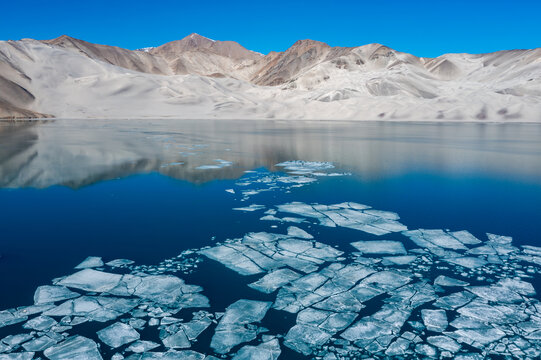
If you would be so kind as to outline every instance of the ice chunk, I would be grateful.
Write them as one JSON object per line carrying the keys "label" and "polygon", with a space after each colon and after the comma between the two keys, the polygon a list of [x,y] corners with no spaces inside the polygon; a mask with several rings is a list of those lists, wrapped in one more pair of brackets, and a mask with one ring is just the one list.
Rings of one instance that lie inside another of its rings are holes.
{"label": "ice chunk", "polygon": [[45,286],[41,286],[36,289],[34,296],[34,300],[35,304],[45,304],[52,303],[63,300],[71,299],[80,296],[78,293],[71,291],[65,287],[61,286],[51,286],[47,285]]}
{"label": "ice chunk", "polygon": [[27,320],[28,316],[21,314],[14,313],[8,310],[3,310],[5,311],[0,311],[0,328],[6,326],[16,324]]}
{"label": "ice chunk", "polygon": [[467,287],[466,289],[476,295],[489,301],[504,303],[515,303],[522,302],[523,298],[517,293],[513,291],[507,287],[496,285],[491,286],[477,286]]}
{"label": "ice chunk", "polygon": [[186,292],[191,293],[203,290],[200,287],[192,288],[186,285],[183,280],[175,276],[169,275],[157,275],[155,276],[148,276],[142,277],[140,284],[135,288],[134,295],[144,299],[153,301],[160,304],[173,307],[176,306],[179,301],[182,301],[181,295]]}
{"label": "ice chunk", "polygon": [[450,234],[445,233],[443,230],[434,230],[418,229],[420,230],[415,230],[403,232],[403,234],[407,236],[417,245],[423,248],[427,248],[431,250],[435,248],[441,248],[455,250],[467,250],[466,246],[456,238]]}
{"label": "ice chunk", "polygon": [[43,336],[27,342],[22,345],[25,350],[29,352],[37,352],[42,351],[56,344],[58,342],[47,335],[43,335]]}
{"label": "ice chunk", "polygon": [[397,340],[390,344],[390,345],[384,353],[388,356],[401,356],[405,355],[411,343],[412,342],[403,338],[398,338]]}
{"label": "ice chunk", "polygon": [[406,265],[410,264],[416,260],[418,256],[410,255],[404,255],[400,256],[388,256],[383,258],[384,264],[402,265]]}
{"label": "ice chunk", "polygon": [[106,292],[112,289],[118,285],[122,278],[121,275],[103,272],[91,269],[84,269],[59,281],[57,284],[77,289],[94,292]]}
{"label": "ice chunk", "polygon": [[427,344],[419,343],[421,344],[417,344],[415,348],[415,352],[421,355],[426,356],[431,358],[435,357],[437,353],[435,348]]}
{"label": "ice chunk", "polygon": [[444,310],[438,310],[422,309],[421,314],[422,318],[427,330],[435,332],[443,332],[447,328],[448,324],[446,313]]}
{"label": "ice chunk", "polygon": [[468,316],[458,315],[450,324],[450,325],[457,329],[466,328],[466,329],[473,328],[479,328],[486,327],[485,323],[481,320],[472,318]]}
{"label": "ice chunk", "polygon": [[225,313],[220,320],[210,345],[217,353],[224,354],[228,352],[236,345],[253,340],[257,335],[257,330],[253,327],[247,327],[246,325],[256,322],[261,321],[270,307],[272,303],[266,302],[242,299],[232,304],[227,308]]}
{"label": "ice chunk", "polygon": [[12,335],[9,335],[2,339],[2,342],[10,346],[11,347],[15,347],[15,346],[25,342],[33,338],[33,335],[24,333],[20,334]]}
{"label": "ice chunk", "polygon": [[265,209],[265,206],[262,205],[252,204],[246,207],[233,208],[233,210],[248,212],[252,212],[261,210]]}
{"label": "ice chunk", "polygon": [[483,328],[469,329],[459,329],[450,335],[455,337],[458,341],[478,348],[482,348],[489,344],[501,339],[506,335],[503,331],[496,328],[490,327],[481,327]]}
{"label": "ice chunk", "polygon": [[296,351],[305,355],[310,355],[319,347],[328,342],[332,335],[315,326],[305,325],[294,325],[288,332],[284,339],[284,345]]}
{"label": "ice chunk", "polygon": [[49,316],[81,316],[93,320],[103,322],[116,319],[118,317],[134,308],[139,302],[137,299],[127,299],[123,298],[83,296],[74,300],[69,300],[52,309],[45,312],[42,314]]}
{"label": "ice chunk", "polygon": [[297,320],[297,324],[302,324],[316,326],[325,331],[331,334],[334,334],[346,328],[354,321],[358,314],[351,312],[340,312],[326,311],[309,308],[298,313]]}
{"label": "ice chunk", "polygon": [[186,323],[182,323],[180,326],[183,328],[184,332],[189,340],[195,340],[204,330],[208,328],[213,321],[208,317],[208,314],[196,314],[190,322]]}
{"label": "ice chunk", "polygon": [[448,352],[455,353],[459,351],[461,347],[456,341],[451,338],[447,336],[440,335],[438,336],[427,337],[427,342],[443,350],[450,351]]}
{"label": "ice chunk", "polygon": [[20,352],[20,353],[0,354],[0,360],[32,360],[34,357],[34,352]]}
{"label": "ice chunk", "polygon": [[101,257],[96,257],[90,256],[85,259],[85,260],[75,267],[75,269],[82,269],[100,267],[104,265],[104,264]]}
{"label": "ice chunk", "polygon": [[461,287],[470,285],[469,284],[469,283],[443,275],[439,275],[434,281],[434,284],[437,285],[447,287],[455,287],[459,286]]}
{"label": "ice chunk", "polygon": [[118,322],[97,332],[97,334],[101,341],[113,348],[116,348],[125,344],[127,344],[139,339],[140,337],[139,333],[134,329],[130,326],[124,323]]}
{"label": "ice chunk", "polygon": [[160,345],[154,342],[150,341],[145,341],[137,340],[126,349],[126,351],[134,352],[135,353],[141,353],[149,351],[156,348],[160,346]]}
{"label": "ice chunk", "polygon": [[468,292],[462,291],[464,292],[459,292],[451,294],[447,296],[439,298],[434,304],[434,306],[439,307],[443,309],[452,310],[462,306],[470,302],[475,296]]}
{"label": "ice chunk", "polygon": [[482,242],[480,240],[467,231],[463,230],[464,231],[459,231],[448,233],[464,244],[469,245],[474,245],[479,244]]}
{"label": "ice chunk", "polygon": [[403,275],[397,272],[393,271],[384,270],[373,274],[362,280],[360,284],[382,290],[389,291],[405,285],[410,282],[411,278],[409,276]]}
{"label": "ice chunk", "polygon": [[512,243],[512,237],[508,236],[497,235],[489,233],[487,233],[487,238],[488,236],[489,241],[499,244],[503,245],[507,245]]}
{"label": "ice chunk", "polygon": [[281,350],[278,339],[273,339],[269,341],[264,342],[257,346],[247,345],[243,347],[233,356],[232,360],[277,360],[281,354]]}
{"label": "ice chunk", "polygon": [[516,306],[510,305],[503,306],[499,305],[489,305],[478,298],[457,310],[457,312],[465,316],[477,319],[484,322],[496,324],[515,323],[526,320],[528,316],[523,312],[519,310]]}
{"label": "ice chunk", "polygon": [[365,254],[371,254],[394,255],[404,255],[407,253],[402,243],[397,241],[378,240],[380,241],[360,241],[351,243],[351,245],[358,249],[361,252]]}
{"label": "ice chunk", "polygon": [[536,292],[532,284],[519,279],[505,278],[498,281],[498,285],[525,296],[535,296]]}
{"label": "ice chunk", "polygon": [[167,337],[162,340],[163,343],[165,347],[170,348],[176,349],[183,348],[188,348],[192,345],[191,344],[183,330],[180,330],[174,334]]}
{"label": "ice chunk", "polygon": [[257,281],[253,283],[249,284],[250,287],[259,291],[266,293],[271,293],[283,286],[301,277],[301,275],[294,271],[289,269],[278,269],[266,275]]}
{"label": "ice chunk", "polygon": [[61,343],[50,347],[44,351],[44,355],[51,360],[103,360],[99,352],[95,342],[87,338],[80,336],[74,336]]}
{"label": "ice chunk", "polygon": [[134,261],[133,260],[125,259],[116,259],[106,263],[106,265],[110,266],[111,267],[120,267],[130,265],[134,263]]}
{"label": "ice chunk", "polygon": [[237,325],[252,323],[262,320],[272,303],[268,302],[249,300],[241,299],[227,307],[226,311],[220,321],[220,326],[232,324]]}
{"label": "ice chunk", "polygon": [[242,275],[252,275],[261,273],[264,271],[251,260],[238,251],[230,247],[223,245],[207,249],[205,249],[200,251],[201,254],[211,259],[219,262],[236,272]]}
{"label": "ice chunk", "polygon": [[294,237],[304,239],[314,239],[312,238],[314,237],[305,231],[295,226],[289,226],[287,230],[288,235]]}
{"label": "ice chunk", "polygon": [[341,312],[352,311],[358,312],[365,307],[356,297],[353,292],[344,292],[333,295],[322,301],[318,302],[313,305],[316,308],[326,310],[332,310]]}
{"label": "ice chunk", "polygon": [[26,329],[30,329],[40,331],[44,331],[52,327],[58,323],[52,318],[47,316],[39,316],[30,320],[22,326]]}
{"label": "ice chunk", "polygon": [[446,261],[450,263],[462,266],[471,269],[475,269],[483,266],[487,264],[486,260],[476,257],[457,257],[453,258],[449,258],[443,259]]}

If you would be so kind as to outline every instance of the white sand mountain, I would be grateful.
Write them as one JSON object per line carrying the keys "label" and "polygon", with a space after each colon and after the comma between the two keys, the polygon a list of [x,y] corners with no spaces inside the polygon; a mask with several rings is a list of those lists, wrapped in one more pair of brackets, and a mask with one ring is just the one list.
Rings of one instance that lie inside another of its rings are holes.
{"label": "white sand mountain", "polygon": [[265,56],[251,51],[232,41],[215,41],[192,33],[186,38],[157,47],[133,51],[116,47],[94,44],[64,36],[48,41],[25,40],[0,42],[0,117],[41,117],[48,113],[58,117],[89,118],[106,117],[241,118],[324,119],[453,119],[541,121],[541,49],[504,51],[488,54],[446,54],[434,59],[422,58],[399,52],[379,44],[348,48],[334,47],[313,40],[300,40],[285,52],[272,52]]}

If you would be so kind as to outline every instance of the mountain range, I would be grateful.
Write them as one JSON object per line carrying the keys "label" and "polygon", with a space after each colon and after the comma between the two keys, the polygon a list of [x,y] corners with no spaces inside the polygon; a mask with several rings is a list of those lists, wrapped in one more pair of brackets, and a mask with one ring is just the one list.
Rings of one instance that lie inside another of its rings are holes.
{"label": "mountain range", "polygon": [[310,40],[298,40],[288,50],[264,55],[247,49],[234,41],[215,41],[194,33],[183,39],[167,43],[158,47],[133,50],[91,43],[64,35],[52,40],[23,39],[18,41],[0,41],[0,118],[32,118],[49,117],[72,118],[188,118],[283,119],[428,120],[541,121],[541,49],[500,51],[486,54],[447,54],[434,58],[424,58],[397,51],[380,44],[372,44],[356,47],[333,47],[321,42]]}

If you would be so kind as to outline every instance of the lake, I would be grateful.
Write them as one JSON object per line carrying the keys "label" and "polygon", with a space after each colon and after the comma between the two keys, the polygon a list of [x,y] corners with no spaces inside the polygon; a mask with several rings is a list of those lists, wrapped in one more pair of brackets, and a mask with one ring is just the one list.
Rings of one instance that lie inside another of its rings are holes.
{"label": "lake", "polygon": [[0,310],[0,359],[64,358],[195,359],[218,357],[276,359],[361,357],[451,357],[467,359],[490,357],[537,358],[541,352],[541,241],[541,124],[301,121],[167,120],[125,120],[62,120],[0,124]]}

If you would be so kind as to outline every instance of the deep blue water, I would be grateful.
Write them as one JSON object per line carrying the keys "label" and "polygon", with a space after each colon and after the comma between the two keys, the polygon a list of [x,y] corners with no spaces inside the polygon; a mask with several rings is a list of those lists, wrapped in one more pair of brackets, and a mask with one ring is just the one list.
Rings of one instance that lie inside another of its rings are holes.
{"label": "deep blue water", "polygon": [[[234,186],[233,180],[216,180],[198,185],[153,173],[102,182],[75,190],[60,186],[43,189],[0,189],[0,200],[3,210],[0,225],[2,235],[1,282],[4,292],[1,300],[4,308],[30,303],[36,287],[50,282],[53,278],[70,273],[73,267],[90,255],[101,256],[105,259],[128,258],[142,264],[154,264],[190,248],[198,248],[212,243],[212,236],[217,241],[239,237],[250,231],[269,231],[269,222],[260,222],[261,212],[243,213],[231,210],[240,204],[224,190]],[[294,201],[328,204],[353,201],[398,213],[409,228],[467,230],[481,239],[486,232],[513,236],[515,243],[538,245],[541,225],[541,186],[532,183],[475,176],[452,177],[435,174],[414,173],[388,179],[364,181],[355,176],[323,179],[314,184],[295,190],[289,194],[270,192],[257,195],[253,202],[271,205]],[[358,239],[371,236],[343,230],[351,237],[337,240],[345,244]]]}
{"label": "deep blue water", "polygon": [[[250,123],[137,123],[133,126],[128,122],[94,124],[60,121],[32,126],[8,127],[0,134],[0,309],[32,304],[35,287],[51,283],[52,279],[73,273],[73,268],[88,256],[100,256],[106,261],[125,257],[139,264],[154,265],[187,249],[199,248],[256,231],[285,233],[290,224],[261,221],[262,211],[246,212],[234,211],[235,207],[259,204],[269,207],[293,201],[308,203],[333,204],[350,201],[397,213],[408,228],[467,230],[484,241],[487,232],[514,237],[514,245],[541,245],[541,127],[536,125],[406,124]],[[352,174],[338,177],[318,177],[317,181],[298,188],[261,192],[242,203],[237,182],[254,175],[244,173],[253,169],[262,175],[281,171],[275,164],[289,160],[329,161],[337,167],[333,170]],[[240,298],[274,301],[274,297],[246,287],[260,276],[242,277],[214,261],[204,261],[195,273],[182,276],[188,283],[201,285],[211,301],[212,311],[220,311]],[[319,241],[346,250],[352,241],[376,239],[405,240],[403,235],[395,233],[380,237],[345,228],[332,228],[302,224]],[[287,331],[295,322],[295,315],[270,310],[275,314],[264,318],[263,325],[278,333]],[[231,161],[233,165],[219,169],[197,170],[197,166],[215,164],[214,158]],[[203,352],[208,346],[212,333],[207,330],[194,348]],[[96,325],[86,324],[77,332],[95,338]],[[283,347],[284,358],[296,358],[295,352]],[[541,284],[538,277],[532,280],[537,292],[541,293]],[[0,337],[10,333],[11,328],[3,328]],[[237,189],[237,194],[229,194],[226,189]],[[364,314],[371,312],[369,303]]]}

